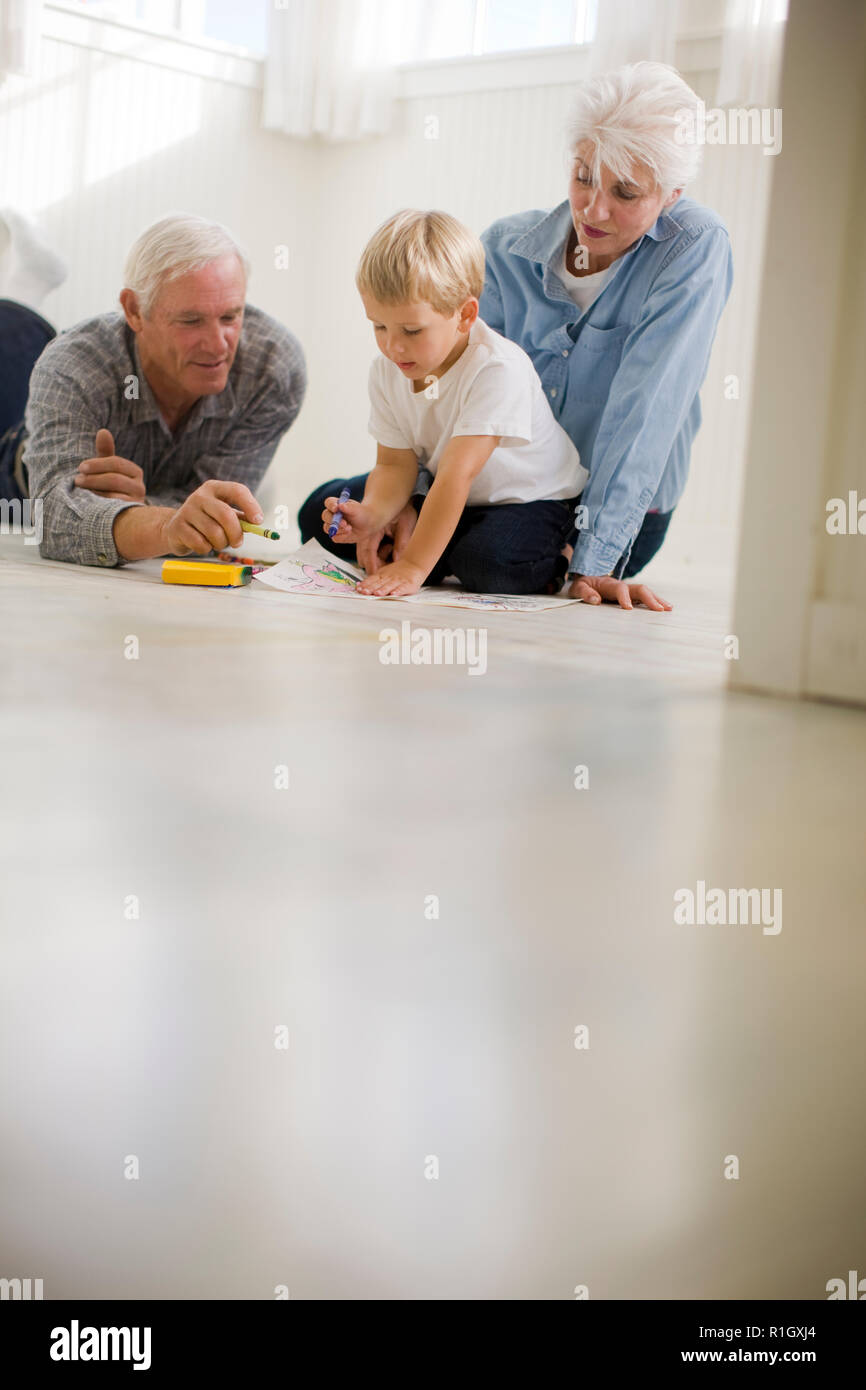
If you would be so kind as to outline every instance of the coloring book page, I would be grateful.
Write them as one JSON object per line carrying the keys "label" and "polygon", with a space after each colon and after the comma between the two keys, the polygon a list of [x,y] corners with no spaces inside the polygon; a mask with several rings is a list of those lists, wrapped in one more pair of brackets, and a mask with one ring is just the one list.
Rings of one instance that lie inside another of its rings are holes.
{"label": "coloring book page", "polygon": [[310,540],[301,548],[275,565],[253,576],[253,581],[292,594],[310,596],[341,596],[369,602],[402,602],[488,611],[515,611],[532,612],[561,607],[581,600],[541,595],[503,595],[471,593],[445,585],[425,587],[413,595],[382,599],[357,593],[357,586],[365,576],[363,570],[335,556],[314,540]]}

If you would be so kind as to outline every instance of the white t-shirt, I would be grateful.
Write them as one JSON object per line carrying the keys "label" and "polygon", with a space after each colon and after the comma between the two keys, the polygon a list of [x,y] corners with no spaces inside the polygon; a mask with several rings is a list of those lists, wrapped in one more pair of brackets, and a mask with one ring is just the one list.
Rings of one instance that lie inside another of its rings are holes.
{"label": "white t-shirt", "polygon": [[466,504],[477,505],[571,498],[581,493],[588,477],[570,438],[555,419],[529,355],[477,318],[469,332],[469,342],[460,357],[443,375],[418,393],[395,364],[380,354],[370,366],[369,385],[371,408],[368,430],[385,447],[414,450],[421,464],[435,476],[441,455],[452,436],[495,435],[502,439],[472,483]]}
{"label": "white t-shirt", "polygon": [[563,249],[562,264],[558,274],[569,295],[584,313],[599,295],[617,267],[618,261],[614,262],[604,270],[590,275],[577,276],[572,273],[567,264],[567,256],[568,238]]}

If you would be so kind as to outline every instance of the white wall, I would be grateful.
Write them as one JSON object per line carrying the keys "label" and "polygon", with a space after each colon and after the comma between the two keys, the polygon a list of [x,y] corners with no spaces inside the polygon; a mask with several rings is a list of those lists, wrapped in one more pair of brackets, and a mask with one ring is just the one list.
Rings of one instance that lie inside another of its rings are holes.
{"label": "white wall", "polygon": [[774,180],[762,288],[754,409],[747,441],[748,485],[742,516],[742,540],[733,631],[740,638],[740,659],[732,664],[732,685],[791,695],[810,695],[866,703],[866,539],[861,533],[829,534],[826,528],[828,499],[866,498],[866,277],[863,258],[866,144],[866,12],[860,0],[825,0],[820,9],[806,0],[791,0],[786,36],[781,99],[787,114],[786,158]]}
{"label": "white wall", "polygon": [[[248,296],[307,340],[309,277],[303,273],[302,237],[311,237],[308,212],[316,158],[312,147],[260,129],[259,63],[222,61],[190,44],[144,35],[122,27],[47,10],[44,21],[52,36],[41,39],[37,70],[29,77],[10,77],[0,88],[0,203],[32,212],[71,269],[66,283],[45,300],[44,314],[57,328],[66,328],[85,317],[116,308],[126,251],[145,225],[171,210],[186,210],[225,222],[249,251],[254,267]],[[281,445],[276,467],[290,476],[299,468],[299,443],[291,430]],[[293,249],[294,274],[275,269],[274,245],[284,243]],[[198,75],[189,68],[224,71],[223,77]],[[123,51],[100,51],[105,44]]]}
{"label": "white wall", "polygon": [[[366,375],[375,347],[352,280],[363,241],[383,218],[402,206],[443,207],[480,232],[494,218],[528,207],[550,208],[565,196],[564,128],[572,91],[585,59],[579,52],[461,64],[435,64],[407,73],[395,131],[386,138],[342,145],[293,140],[259,129],[258,65],[241,61],[221,63],[223,77],[209,76],[213,59],[188,45],[131,34],[118,26],[75,20],[50,9],[37,72],[32,78],[11,78],[0,90],[0,201],[35,211],[70,264],[69,282],[46,302],[45,312],[60,328],[115,305],[126,248],[145,224],[170,209],[182,208],[225,221],[248,247],[255,265],[249,298],[287,323],[303,340],[311,383],[301,416],[281,446],[260,497],[266,506],[296,506],[311,487],[330,476],[366,470],[374,449],[367,432]],[[704,173],[690,194],[714,206],[728,221],[734,244],[736,283],[720,329],[703,396],[705,423],[694,448],[692,474],[663,553],[666,560],[733,569],[765,206],[773,160],[754,147],[707,147]],[[717,36],[696,32],[679,43],[676,62],[709,105],[713,105],[720,48]],[[724,399],[724,379],[732,373],[740,380],[739,400]],[[289,270],[274,269],[274,246],[289,246]],[[702,24],[719,6],[687,8]],[[424,138],[428,116],[438,119],[438,139]],[[93,41],[122,50],[111,54],[87,48]],[[478,82],[480,70],[486,90],[466,90]]]}

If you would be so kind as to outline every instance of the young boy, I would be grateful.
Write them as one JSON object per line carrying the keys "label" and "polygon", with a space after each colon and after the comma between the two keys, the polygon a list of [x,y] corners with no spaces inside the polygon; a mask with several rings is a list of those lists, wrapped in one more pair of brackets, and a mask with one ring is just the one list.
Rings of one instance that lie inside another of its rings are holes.
{"label": "young boy", "polygon": [[[494,593],[557,592],[567,569],[562,549],[574,526],[573,508],[588,476],[569,437],[555,420],[531,360],[521,348],[489,328],[477,315],[486,262],[481,241],[457,220],[440,212],[401,211],[381,226],[363,252],[355,279],[381,354],[370,367],[370,432],[378,442],[376,466],[367,477],[332,481],[310,496],[298,516],[304,541],[313,535],[332,550],[354,542],[358,561],[368,572],[358,592],[382,597],[407,595],[453,574],[467,590]],[[416,520],[409,503],[419,492],[419,465],[434,477]],[[391,563],[382,564],[378,548],[386,532],[394,538]],[[338,508],[343,516],[332,542],[326,533]],[[338,494],[347,487],[352,499],[339,505]]]}

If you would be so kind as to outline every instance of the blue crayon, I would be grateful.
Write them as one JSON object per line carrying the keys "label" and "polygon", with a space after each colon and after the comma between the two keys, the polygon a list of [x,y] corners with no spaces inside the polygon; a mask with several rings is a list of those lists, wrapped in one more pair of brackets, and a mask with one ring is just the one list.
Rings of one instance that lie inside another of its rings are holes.
{"label": "blue crayon", "polygon": [[[340,522],[344,519],[341,511],[338,509],[333,515],[333,519],[327,533],[331,539],[335,536],[339,528]],[[351,496],[349,488],[344,488],[339,495],[338,504],[340,508]]]}

